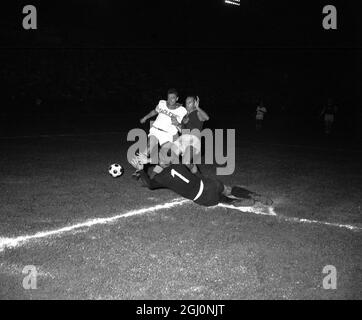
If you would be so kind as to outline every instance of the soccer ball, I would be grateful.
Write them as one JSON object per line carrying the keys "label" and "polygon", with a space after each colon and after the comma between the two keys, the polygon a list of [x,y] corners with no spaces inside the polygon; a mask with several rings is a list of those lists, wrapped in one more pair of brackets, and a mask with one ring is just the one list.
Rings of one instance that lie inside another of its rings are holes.
{"label": "soccer ball", "polygon": [[124,172],[124,168],[119,164],[112,164],[111,166],[110,164],[108,171],[112,176],[112,177],[116,178],[122,176]]}

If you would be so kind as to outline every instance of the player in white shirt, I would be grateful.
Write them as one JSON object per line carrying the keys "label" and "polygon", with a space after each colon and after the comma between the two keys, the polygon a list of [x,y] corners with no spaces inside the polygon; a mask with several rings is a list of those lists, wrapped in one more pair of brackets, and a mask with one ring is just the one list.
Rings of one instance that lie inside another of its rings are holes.
{"label": "player in white shirt", "polygon": [[177,126],[180,126],[183,118],[187,113],[187,111],[181,104],[177,103],[178,99],[178,92],[174,89],[169,89],[167,95],[167,101],[161,99],[158,104],[154,110],[153,110],[139,121],[143,124],[150,118],[157,116],[156,120],[152,124],[149,132],[150,144],[148,150],[148,153],[146,149],[143,153],[152,154],[153,148],[158,145],[163,146],[167,143],[172,143],[178,136],[178,130]]}
{"label": "player in white shirt", "polygon": [[256,109],[256,130],[259,131],[262,129],[262,121],[263,123],[265,113],[267,113],[267,110],[264,106],[264,104],[262,100],[258,105]]}

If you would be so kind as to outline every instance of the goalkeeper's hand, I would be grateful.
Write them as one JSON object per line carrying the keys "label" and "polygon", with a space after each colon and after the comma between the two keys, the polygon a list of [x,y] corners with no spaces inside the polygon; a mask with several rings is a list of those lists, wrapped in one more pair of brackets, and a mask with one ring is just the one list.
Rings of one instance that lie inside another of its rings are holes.
{"label": "goalkeeper's hand", "polygon": [[140,163],[145,164],[150,163],[150,159],[148,159],[147,154],[143,153],[136,153],[136,157]]}
{"label": "goalkeeper's hand", "polygon": [[133,167],[137,170],[142,170],[145,164],[149,163],[150,161],[147,157],[147,155],[142,153],[137,153],[134,158],[130,162]]}
{"label": "goalkeeper's hand", "polygon": [[130,162],[131,165],[137,170],[142,170],[143,168],[143,164],[142,164],[135,158],[133,158]]}

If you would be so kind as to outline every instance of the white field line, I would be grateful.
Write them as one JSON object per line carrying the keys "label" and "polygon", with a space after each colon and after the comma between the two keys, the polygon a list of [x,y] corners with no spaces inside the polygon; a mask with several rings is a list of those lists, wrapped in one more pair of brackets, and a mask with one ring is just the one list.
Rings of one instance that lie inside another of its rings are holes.
{"label": "white field line", "polygon": [[[0,238],[0,252],[7,248],[15,248],[33,240],[59,235],[81,228],[91,227],[95,225],[106,224],[112,223],[118,219],[132,216],[145,214],[147,213],[180,206],[186,203],[190,203],[192,201],[178,198],[166,203],[162,204],[135,210],[132,210],[125,213],[106,218],[96,218],[80,223],[54,230],[38,232],[32,235],[26,235],[13,238]],[[285,216],[276,214],[273,207],[269,206],[265,212],[265,207],[250,206],[246,207],[236,207],[232,205],[224,204],[218,204],[217,206],[206,208],[211,209],[219,207],[227,208],[240,211],[244,213],[248,212],[254,214],[274,217],[288,222],[297,223],[304,223],[317,224],[343,228],[355,231],[362,230],[362,228],[354,225],[336,223]]]}
{"label": "white field line", "polygon": [[277,215],[274,211],[273,207],[267,207],[268,209],[268,211],[262,210],[265,208],[253,206],[238,207],[232,206],[234,205],[224,204],[221,203],[214,207],[223,207],[245,212],[253,213],[259,215],[277,216]]}
{"label": "white field line", "polygon": [[355,231],[359,231],[362,230],[362,227],[354,226],[356,225],[346,224],[342,224],[330,222],[325,221],[313,220],[302,218],[290,217],[279,215],[277,217],[285,221],[292,222],[301,223],[318,224],[336,227],[343,228]]}
{"label": "white field line", "polygon": [[186,200],[178,198],[166,203],[162,204],[130,211],[110,217],[104,218],[97,218],[58,229],[46,231],[39,232],[32,235],[28,235],[20,236],[13,238],[0,238],[0,252],[7,248],[14,248],[36,239],[46,238],[47,237],[54,236],[73,231],[77,229],[95,226],[96,225],[113,223],[115,221],[119,219],[147,213],[161,210],[165,209],[169,209],[183,204],[190,200]]}
{"label": "white field line", "polygon": [[362,227],[354,226],[356,225],[346,224],[342,224],[324,221],[306,219],[304,218],[289,217],[281,215],[276,214],[273,207],[268,207],[268,211],[267,212],[257,207],[235,207],[232,205],[223,204],[219,204],[219,205],[215,207],[223,207],[232,209],[244,212],[248,212],[253,213],[259,215],[273,216],[281,220],[294,223],[302,223],[317,224],[330,226],[348,229],[350,230],[357,231],[362,230]]}

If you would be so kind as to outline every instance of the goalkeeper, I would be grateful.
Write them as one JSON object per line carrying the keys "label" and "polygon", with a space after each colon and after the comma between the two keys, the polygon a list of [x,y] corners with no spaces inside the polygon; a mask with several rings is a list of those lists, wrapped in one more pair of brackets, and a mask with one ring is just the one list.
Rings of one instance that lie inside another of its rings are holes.
{"label": "goalkeeper", "polygon": [[[173,163],[161,152],[158,165],[151,165],[145,155],[137,155],[130,163],[140,172],[140,179],[144,186],[152,190],[156,189],[165,188],[172,190],[176,193],[200,205],[207,206],[213,206],[219,203],[227,203],[239,206],[251,206],[258,202],[264,205],[271,205],[272,201],[265,197],[250,191],[240,186],[231,187],[223,184],[221,181],[204,177],[201,173],[193,174],[186,165]],[[171,151],[173,155],[173,161],[178,157]]]}

